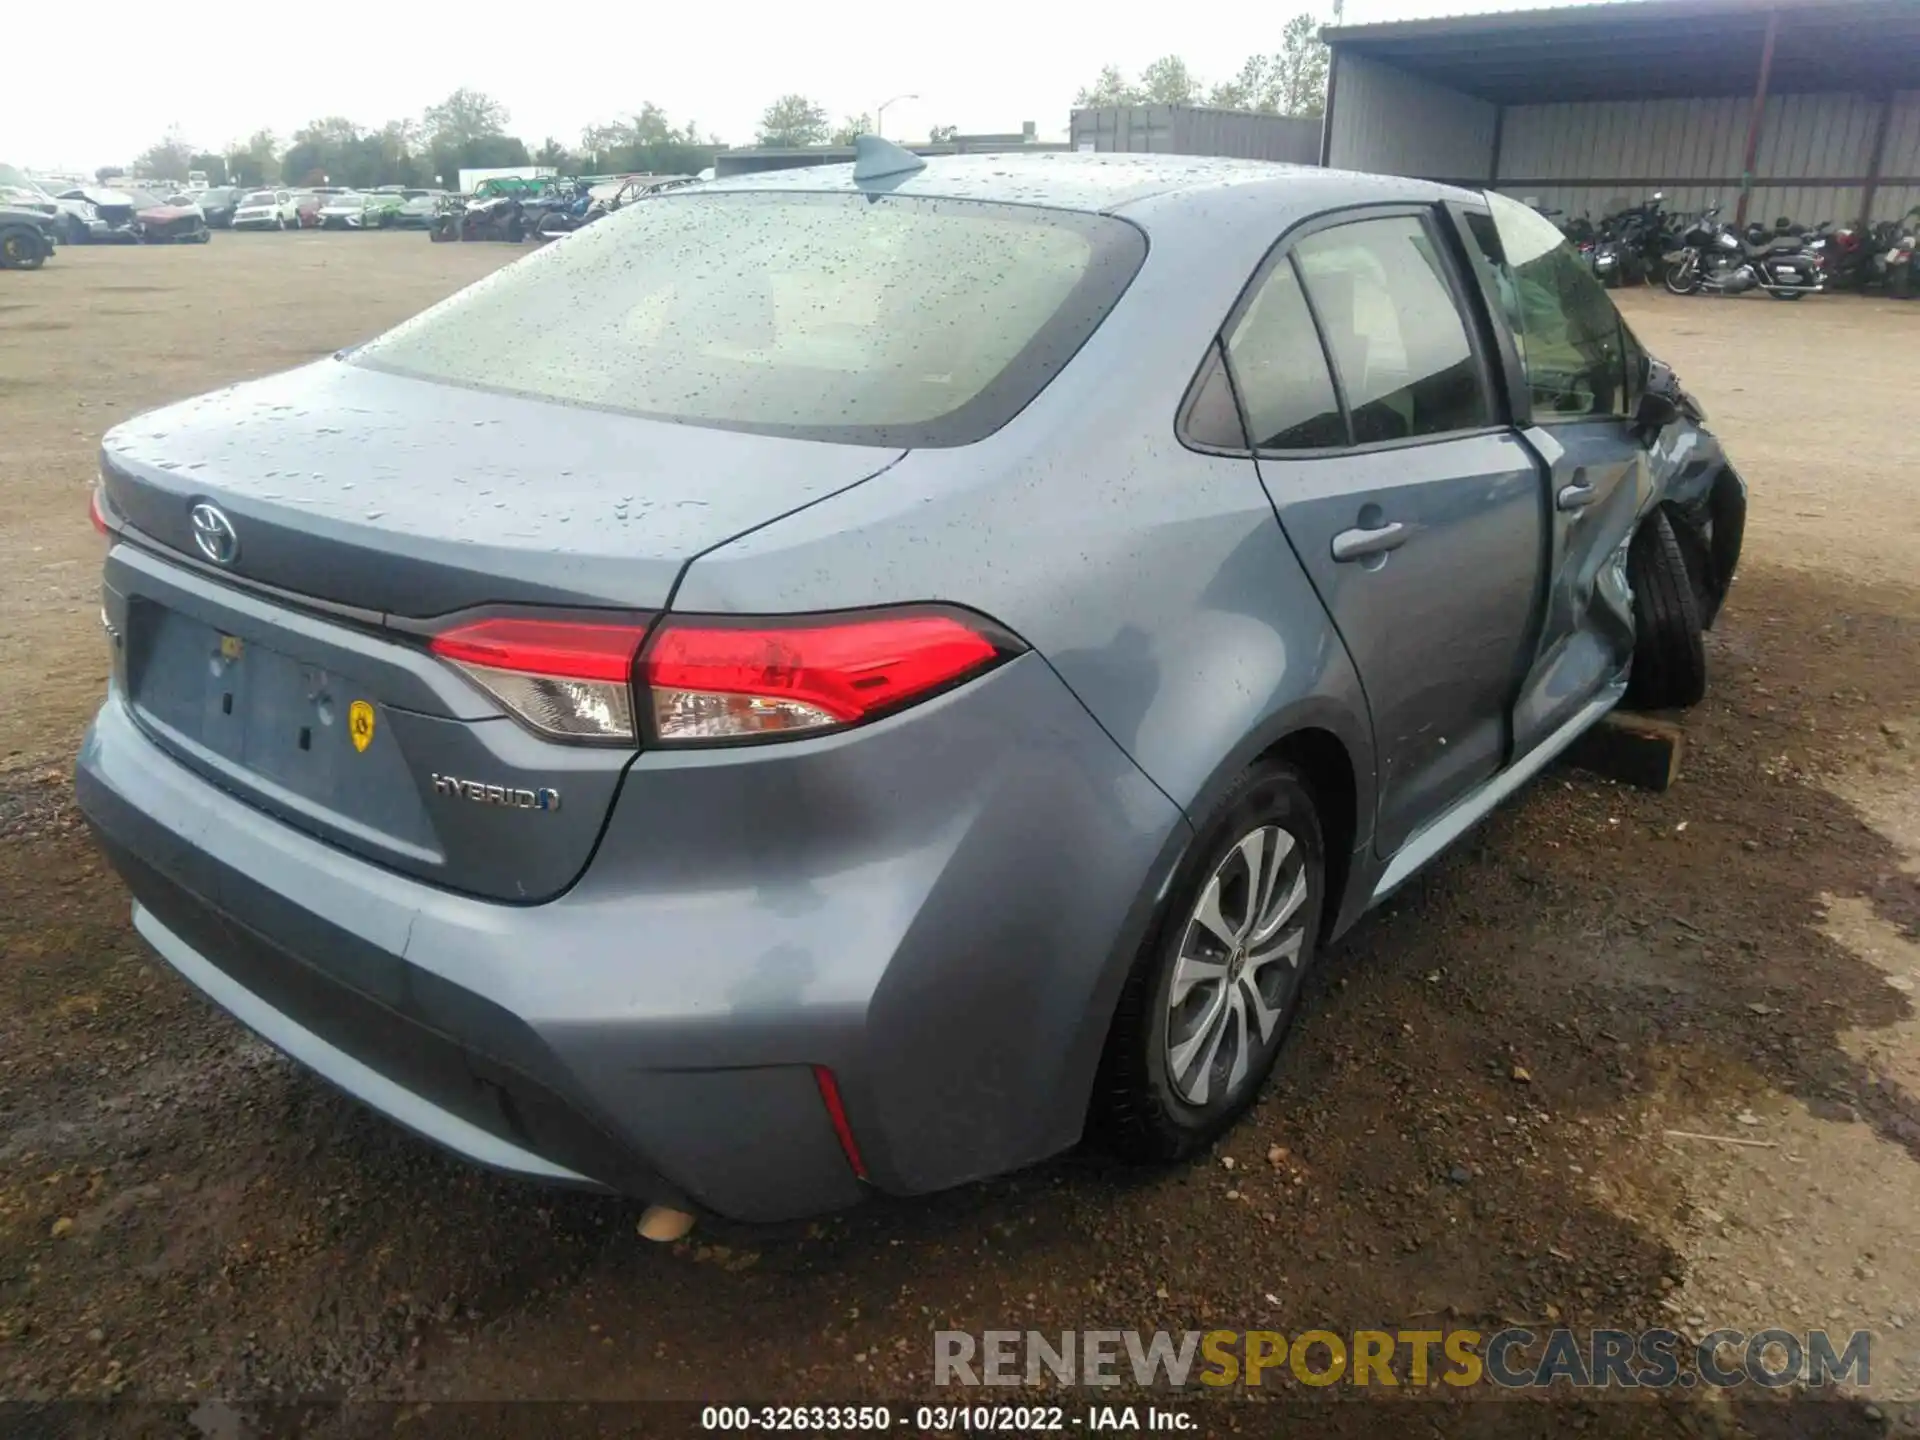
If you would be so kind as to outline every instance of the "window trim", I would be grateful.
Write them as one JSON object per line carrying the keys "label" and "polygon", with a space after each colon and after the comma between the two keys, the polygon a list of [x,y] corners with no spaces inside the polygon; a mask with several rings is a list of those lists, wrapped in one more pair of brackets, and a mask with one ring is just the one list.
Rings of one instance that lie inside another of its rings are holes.
{"label": "window trim", "polygon": [[1531,388],[1527,379],[1517,339],[1496,294],[1491,293],[1472,257],[1478,243],[1468,226],[1468,217],[1476,213],[1487,220],[1498,254],[1497,264],[1511,272],[1490,206],[1449,200],[1442,205],[1450,220],[1453,239],[1460,249],[1475,301],[1474,310],[1491,338],[1500,362],[1503,383],[1498,387],[1515,429],[1524,429],[1533,423]]}
{"label": "window trim", "polygon": [[[1299,219],[1280,234],[1243,285],[1215,333],[1181,401],[1176,420],[1176,437],[1188,448],[1206,454],[1231,454],[1264,461],[1309,460],[1389,451],[1509,432],[1514,426],[1499,413],[1505,409],[1477,317],[1478,276],[1473,277],[1470,291],[1462,281],[1463,258],[1457,251],[1458,238],[1438,218],[1445,201],[1429,201],[1365,202],[1320,212]],[[1462,323],[1491,422],[1486,425],[1431,434],[1355,444],[1351,417],[1342,380],[1327,345],[1323,323],[1308,287],[1293,258],[1293,246],[1304,237],[1364,220],[1392,218],[1408,215],[1420,220],[1441,259],[1442,278]],[[1281,262],[1291,266],[1306,303],[1349,440],[1344,445],[1286,450],[1263,450],[1254,443],[1239,379],[1229,358],[1228,341],[1263,286]],[[1193,440],[1185,431],[1185,420],[1211,357],[1217,351],[1235,397],[1249,448],[1229,453]]]}
{"label": "window trim", "polygon": [[[1215,335],[1184,394],[1176,418],[1176,437],[1183,447],[1200,454],[1243,459],[1252,455],[1245,408],[1226,357],[1224,336]],[[1191,417],[1211,375],[1217,369],[1227,384],[1239,425],[1242,443],[1237,447],[1224,447],[1194,437],[1190,425]]]}

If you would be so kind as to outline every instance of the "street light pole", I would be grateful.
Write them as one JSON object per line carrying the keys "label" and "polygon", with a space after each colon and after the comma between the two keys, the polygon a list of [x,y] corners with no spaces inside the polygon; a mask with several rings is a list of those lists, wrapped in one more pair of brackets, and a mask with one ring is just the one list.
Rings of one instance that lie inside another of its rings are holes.
{"label": "street light pole", "polygon": [[878,106],[875,117],[876,133],[880,138],[884,138],[884,116],[888,107],[900,101],[907,100],[916,100],[920,98],[917,94],[906,93],[892,97]]}

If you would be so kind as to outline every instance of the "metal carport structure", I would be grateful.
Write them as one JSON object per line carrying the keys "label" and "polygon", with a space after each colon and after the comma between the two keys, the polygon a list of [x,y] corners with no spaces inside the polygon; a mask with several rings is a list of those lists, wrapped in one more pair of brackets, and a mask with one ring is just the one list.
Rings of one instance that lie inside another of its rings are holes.
{"label": "metal carport structure", "polygon": [[1323,32],[1333,51],[1321,160],[1331,166],[1496,187],[1579,215],[1664,190],[1670,209],[1691,210],[1717,200],[1758,219],[1787,214],[1803,222],[1896,217],[1920,201],[1920,0],[1632,0],[1616,3],[1333,28]]}

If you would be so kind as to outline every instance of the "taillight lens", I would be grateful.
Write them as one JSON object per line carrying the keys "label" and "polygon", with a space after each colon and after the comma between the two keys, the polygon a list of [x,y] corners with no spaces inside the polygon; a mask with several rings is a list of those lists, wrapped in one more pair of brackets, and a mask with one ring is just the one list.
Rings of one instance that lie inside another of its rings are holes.
{"label": "taillight lens", "polygon": [[103,536],[109,536],[112,532],[105,513],[101,489],[97,484],[90,493],[88,505],[89,518],[96,531]]}
{"label": "taillight lens", "polygon": [[650,701],[654,736],[664,743],[767,738],[822,731],[861,722],[953,684],[995,663],[1005,652],[1001,641],[947,613],[923,613],[798,624],[744,623],[667,619],[642,659],[641,676]]}
{"label": "taillight lens", "polygon": [[797,737],[859,724],[969,679],[1014,652],[1018,643],[986,623],[953,611],[920,609],[849,617],[793,619],[665,618],[642,653],[645,625],[495,617],[457,626],[434,637],[429,646],[529,727],[550,738],[578,742],[638,743],[636,703],[651,725],[647,743],[671,745]]}
{"label": "taillight lens", "polygon": [[558,740],[632,743],[637,739],[632,692],[633,661],[646,631],[642,626],[501,618],[462,625],[432,638],[431,652],[450,662],[534,730]]}

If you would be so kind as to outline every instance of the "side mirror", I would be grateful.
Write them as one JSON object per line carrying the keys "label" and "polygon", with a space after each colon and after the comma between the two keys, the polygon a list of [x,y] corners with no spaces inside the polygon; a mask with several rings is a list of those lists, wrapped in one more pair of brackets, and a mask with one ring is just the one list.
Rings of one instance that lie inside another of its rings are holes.
{"label": "side mirror", "polygon": [[1636,428],[1649,435],[1656,434],[1681,417],[1680,405],[1669,395],[1651,389],[1642,391],[1636,410],[1634,420]]}
{"label": "side mirror", "polygon": [[1669,364],[1646,355],[1641,362],[1641,390],[1634,417],[1634,428],[1649,439],[1683,415],[1682,394],[1677,377]]}

